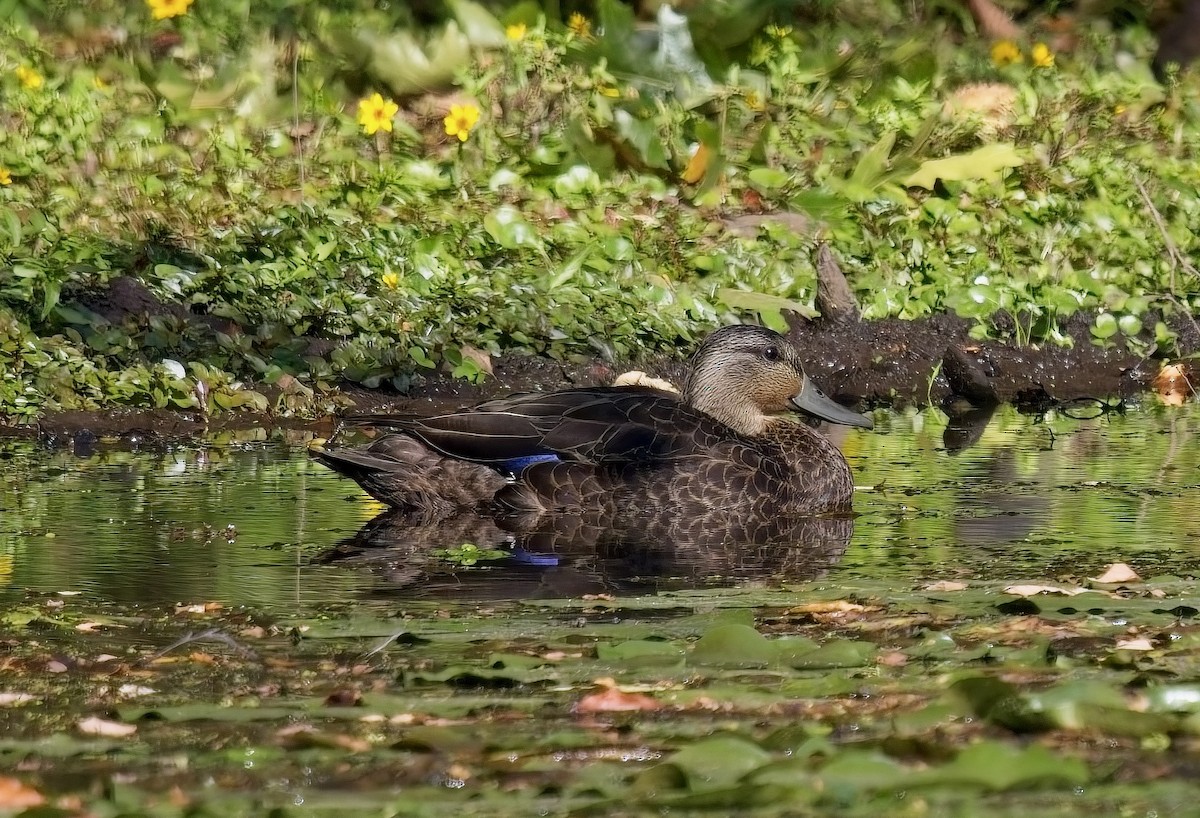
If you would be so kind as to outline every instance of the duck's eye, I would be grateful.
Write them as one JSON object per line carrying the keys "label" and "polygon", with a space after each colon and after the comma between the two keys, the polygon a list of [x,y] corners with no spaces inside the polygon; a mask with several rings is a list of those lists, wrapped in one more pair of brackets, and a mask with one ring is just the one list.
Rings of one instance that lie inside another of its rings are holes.
{"label": "duck's eye", "polygon": [[778,347],[772,346],[768,346],[763,350],[762,355],[764,359],[772,362],[780,360],[780,353]]}

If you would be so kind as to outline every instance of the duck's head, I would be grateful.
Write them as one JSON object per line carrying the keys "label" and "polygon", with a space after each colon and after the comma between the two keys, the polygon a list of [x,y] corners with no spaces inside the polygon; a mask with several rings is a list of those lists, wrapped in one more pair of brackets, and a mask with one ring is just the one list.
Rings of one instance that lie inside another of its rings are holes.
{"label": "duck's head", "polygon": [[732,325],[713,332],[704,340],[693,357],[691,371],[684,390],[684,399],[693,406],[720,420],[742,434],[754,435],[763,433],[774,415],[790,411],[799,411],[833,423],[868,428],[874,427],[871,420],[838,404],[823,394],[802,370],[797,349],[786,337],[766,328],[750,325]]}

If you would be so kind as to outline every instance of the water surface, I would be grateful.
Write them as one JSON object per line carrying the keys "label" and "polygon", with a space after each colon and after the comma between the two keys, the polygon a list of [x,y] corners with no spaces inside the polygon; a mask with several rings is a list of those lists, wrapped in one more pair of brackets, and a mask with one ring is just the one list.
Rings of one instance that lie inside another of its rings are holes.
{"label": "water surface", "polygon": [[908,587],[935,579],[1043,579],[1093,576],[1111,562],[1128,562],[1144,576],[1194,574],[1200,566],[1200,515],[1195,514],[1200,448],[1195,441],[1200,413],[1194,405],[1178,409],[1159,407],[1082,419],[1057,413],[1035,418],[1004,408],[987,420],[951,423],[939,412],[877,413],[875,431],[832,430],[851,463],[858,486],[853,523],[782,555],[732,542],[721,559],[676,548],[666,556],[524,551],[486,567],[462,568],[430,552],[434,533],[448,549],[472,537],[471,527],[439,526],[433,534],[391,526],[385,549],[354,535],[383,509],[351,484],[309,460],[302,435],[264,432],[169,448],[134,450],[117,442],[76,452],[69,448],[47,449],[32,441],[0,440],[0,586],[10,593],[71,591],[114,602],[196,602],[303,609],[359,600],[447,596],[461,599],[546,596],[671,587],[769,584],[785,579],[872,579]]}

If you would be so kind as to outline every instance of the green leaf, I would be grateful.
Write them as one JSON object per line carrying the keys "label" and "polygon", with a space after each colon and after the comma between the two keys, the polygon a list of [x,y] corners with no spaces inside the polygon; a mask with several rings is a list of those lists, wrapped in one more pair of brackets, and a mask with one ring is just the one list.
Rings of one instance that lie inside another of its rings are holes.
{"label": "green leaf", "polygon": [[449,83],[457,71],[470,63],[470,42],[455,22],[449,22],[439,36],[422,47],[409,31],[397,31],[384,34],[364,29],[356,32],[359,42],[357,47],[368,54],[372,72],[388,85],[395,94],[402,95],[420,92]]}
{"label": "green leaf", "polygon": [[54,280],[48,280],[43,285],[43,302],[40,314],[40,318],[44,320],[54,309],[59,300],[61,288],[61,282]]}
{"label": "green leaf", "polygon": [[1025,161],[1012,143],[993,143],[968,153],[927,161],[904,180],[904,184],[932,190],[939,179],[943,181],[961,181],[979,179],[987,181],[1000,181],[1006,169],[1021,166]]}
{"label": "green leaf", "polygon": [[784,312],[793,313],[809,318],[816,318],[817,312],[803,303],[789,299],[764,293],[725,288],[720,288],[716,294],[719,300],[733,309],[754,311],[768,328],[784,333],[788,332],[788,326]]}
{"label": "green leaf", "polygon": [[652,168],[668,168],[667,153],[659,135],[659,128],[656,120],[639,118],[622,109],[617,109],[614,115],[614,122],[618,135],[636,151],[639,157],[646,166]]}
{"label": "green leaf", "polygon": [[733,784],[749,772],[771,761],[771,754],[752,742],[736,736],[729,735],[714,737],[696,742],[677,752],[667,763],[683,771],[692,790],[709,789]]}
{"label": "green leaf", "polygon": [[773,643],[750,626],[738,624],[718,625],[704,634],[696,643],[688,659],[689,664],[725,667],[760,668],[775,665],[778,660],[778,651]]}
{"label": "green leaf", "polygon": [[1135,336],[1139,334],[1143,327],[1142,321],[1137,315],[1129,314],[1124,314],[1118,321],[1118,326],[1121,332],[1127,336]]}
{"label": "green leaf", "polygon": [[1119,324],[1116,318],[1111,313],[1103,312],[1097,316],[1091,328],[1091,334],[1096,337],[1102,339],[1107,339],[1116,334],[1119,330]]}
{"label": "green leaf", "polygon": [[515,207],[505,205],[496,209],[483,218],[485,230],[504,248],[511,249],[540,246],[540,240],[532,227]]}
{"label": "green leaf", "polygon": [[481,5],[471,0],[445,0],[471,45],[476,48],[494,48],[504,46],[506,41],[504,28],[494,15]]}
{"label": "green leaf", "polygon": [[685,653],[683,646],[677,642],[671,642],[644,640],[631,640],[615,644],[605,643],[597,645],[597,658],[602,661],[615,663],[628,667],[643,667],[675,664],[683,660]]}
{"label": "green leaf", "polygon": [[1019,731],[1038,731],[1053,727],[1053,721],[1047,714],[1038,711],[1016,687],[1000,679],[988,676],[962,678],[950,687],[949,698],[966,704],[969,712],[992,723]]}
{"label": "green leaf", "polygon": [[425,350],[419,347],[413,346],[408,349],[408,356],[415,362],[422,367],[432,369],[436,367],[436,363],[429,357]]}
{"label": "green leaf", "polygon": [[814,651],[803,653],[793,658],[789,663],[794,668],[812,669],[861,667],[872,662],[878,649],[874,643],[862,641],[836,640],[821,646]]}
{"label": "green leaf", "polygon": [[888,160],[896,138],[896,132],[888,131],[874,145],[861,156],[848,181],[852,187],[856,187],[872,190],[882,178],[888,166]]}
{"label": "green leaf", "polygon": [[996,741],[983,741],[965,748],[951,763],[939,768],[916,774],[913,784],[919,786],[967,785],[995,791],[1053,785],[1058,786],[1078,786],[1088,783],[1090,776],[1086,764],[1080,759],[1068,757],[1036,744],[1025,747],[1015,747]]}
{"label": "green leaf", "polygon": [[20,220],[16,213],[10,207],[2,207],[0,211],[3,217],[3,224],[7,231],[8,245],[11,249],[20,246],[22,239],[22,228]]}
{"label": "green leaf", "polygon": [[835,758],[818,772],[817,777],[833,798],[844,801],[852,799],[862,793],[901,788],[912,778],[912,771],[880,753],[850,752]]}
{"label": "green leaf", "polygon": [[748,178],[755,187],[764,192],[771,192],[789,185],[792,180],[792,175],[780,169],[760,167],[749,171]]}

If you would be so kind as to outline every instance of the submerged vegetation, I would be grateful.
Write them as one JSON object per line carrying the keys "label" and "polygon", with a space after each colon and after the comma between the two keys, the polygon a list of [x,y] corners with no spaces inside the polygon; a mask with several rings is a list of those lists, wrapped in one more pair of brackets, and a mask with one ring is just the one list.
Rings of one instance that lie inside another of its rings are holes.
{"label": "submerged vegetation", "polygon": [[906,4],[817,4],[802,11],[764,2],[697,6],[694,44],[683,17],[660,15],[660,32],[646,38],[625,5],[605,0],[559,25],[530,4],[494,9],[454,0],[448,21],[415,20],[409,5],[155,2],[144,5],[102,1],[80,9],[20,3],[0,36],[0,81],[5,99],[0,140],[0,369],[0,414],[24,419],[58,408],[122,405],[294,412],[324,406],[338,381],[403,388],[434,368],[479,380],[499,353],[615,358],[690,345],[699,330],[747,315],[779,327],[787,311],[813,313],[815,242],[831,243],[868,318],[957,312],[1018,343],[1060,342],[1059,321],[1080,310],[1094,314],[1094,341],[1171,352],[1173,337],[1161,315],[1195,311],[1200,129],[1196,79],[1161,86],[1150,74],[1151,36],[1140,26],[1115,32],[1099,22],[1062,37],[996,45],[963,30],[964,20]]}

